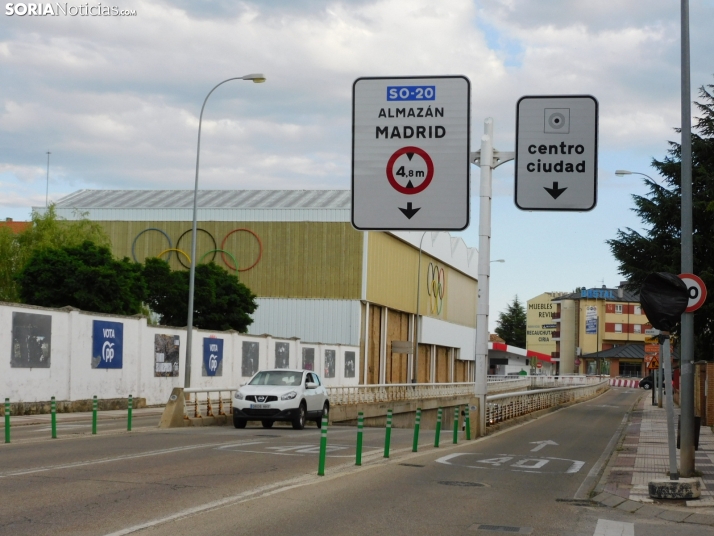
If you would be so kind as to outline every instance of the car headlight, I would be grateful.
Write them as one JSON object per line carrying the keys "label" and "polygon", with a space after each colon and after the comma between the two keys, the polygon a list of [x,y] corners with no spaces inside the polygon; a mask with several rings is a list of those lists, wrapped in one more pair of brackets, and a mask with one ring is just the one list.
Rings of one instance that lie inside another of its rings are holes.
{"label": "car headlight", "polygon": [[243,400],[244,399],[244,395],[238,391],[236,391],[234,397],[239,400]]}
{"label": "car headlight", "polygon": [[297,392],[295,391],[291,391],[281,396],[281,400],[291,400],[297,397]]}

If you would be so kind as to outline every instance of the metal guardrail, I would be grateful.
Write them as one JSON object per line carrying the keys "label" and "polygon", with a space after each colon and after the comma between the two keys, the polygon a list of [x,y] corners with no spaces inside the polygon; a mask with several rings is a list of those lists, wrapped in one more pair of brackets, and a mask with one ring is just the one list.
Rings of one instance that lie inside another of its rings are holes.
{"label": "metal guardrail", "polygon": [[[469,396],[474,392],[474,382],[460,382],[458,383],[402,384],[378,384],[354,386],[326,387],[331,406],[369,403],[395,402],[430,398]],[[540,376],[489,376],[487,385],[489,401],[493,396],[523,396],[519,393],[510,393],[503,395],[495,395],[504,391],[523,390],[534,387],[567,387],[589,385],[600,379],[581,376],[564,376],[560,377]],[[188,388],[184,390],[185,398],[185,418],[215,417],[232,414],[232,400],[236,388],[217,389],[213,388]],[[544,393],[550,389],[539,389],[536,393]],[[533,393],[527,390],[524,394]]]}
{"label": "metal guardrail", "polygon": [[185,397],[185,402],[184,419],[191,417],[196,418],[221,416],[226,415],[232,415],[232,404],[233,394],[236,390],[235,388],[229,389],[213,389],[187,388],[183,390]]}
{"label": "metal guardrail", "polygon": [[609,381],[600,379],[597,383],[591,383],[577,386],[542,389],[520,393],[511,393],[487,396],[486,401],[486,427],[491,426],[510,419],[544,409],[571,402],[581,398],[588,397],[608,388]]}

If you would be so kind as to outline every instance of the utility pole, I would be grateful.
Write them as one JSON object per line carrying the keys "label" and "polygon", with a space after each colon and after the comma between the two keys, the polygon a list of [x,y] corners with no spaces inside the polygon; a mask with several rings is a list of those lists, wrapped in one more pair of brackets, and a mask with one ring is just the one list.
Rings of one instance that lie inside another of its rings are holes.
{"label": "utility pole", "polygon": [[[691,112],[690,95],[690,53],[689,30],[689,0],[681,0],[681,273],[694,273],[693,258],[692,182]],[[680,351],[681,367],[680,390],[681,423],[680,440],[680,472],[683,477],[693,477],[695,469],[694,442],[694,381],[693,366],[694,358],[693,343],[694,336],[693,313],[684,313],[681,318],[681,344]]]}

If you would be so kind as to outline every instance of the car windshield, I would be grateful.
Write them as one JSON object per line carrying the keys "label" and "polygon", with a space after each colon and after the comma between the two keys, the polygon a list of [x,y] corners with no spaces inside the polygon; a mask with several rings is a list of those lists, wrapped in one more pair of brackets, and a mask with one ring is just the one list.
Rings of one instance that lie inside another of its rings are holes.
{"label": "car windshield", "polygon": [[282,371],[264,371],[258,373],[249,383],[249,385],[262,385],[285,386],[300,386],[302,378],[302,373],[298,372]]}

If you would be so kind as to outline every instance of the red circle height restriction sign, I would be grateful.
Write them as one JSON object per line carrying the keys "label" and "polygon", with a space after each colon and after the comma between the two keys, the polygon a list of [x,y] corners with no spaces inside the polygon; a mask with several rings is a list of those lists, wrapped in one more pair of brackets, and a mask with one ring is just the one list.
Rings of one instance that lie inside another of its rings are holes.
{"label": "red circle height restriction sign", "polygon": [[707,290],[705,285],[701,278],[693,274],[685,273],[678,276],[687,286],[689,294],[689,298],[688,305],[684,312],[693,312],[700,308],[706,300],[707,294]]}
{"label": "red circle height restriction sign", "polygon": [[[409,195],[420,193],[428,187],[433,178],[434,172],[434,167],[433,162],[429,155],[423,149],[412,146],[408,146],[397,150],[390,158],[387,164],[386,172],[390,185],[396,190],[401,193]],[[396,180],[393,173],[394,164],[399,157],[405,154],[411,153],[416,154],[422,157],[427,167],[426,177],[418,186],[409,188],[400,185]]]}

